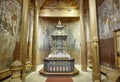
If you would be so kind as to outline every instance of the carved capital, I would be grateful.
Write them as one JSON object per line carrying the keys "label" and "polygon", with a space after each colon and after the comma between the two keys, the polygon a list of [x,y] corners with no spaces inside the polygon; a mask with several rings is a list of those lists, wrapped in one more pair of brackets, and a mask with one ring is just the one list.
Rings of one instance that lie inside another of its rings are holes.
{"label": "carved capital", "polygon": [[98,43],[98,38],[99,37],[96,36],[92,37],[92,43],[94,47],[97,47]]}

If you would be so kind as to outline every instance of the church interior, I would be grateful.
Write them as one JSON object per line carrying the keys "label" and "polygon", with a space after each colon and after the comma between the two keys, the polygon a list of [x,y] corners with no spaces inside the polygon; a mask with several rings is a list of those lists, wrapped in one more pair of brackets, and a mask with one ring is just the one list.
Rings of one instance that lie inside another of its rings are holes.
{"label": "church interior", "polygon": [[120,82],[120,0],[0,0],[0,82]]}

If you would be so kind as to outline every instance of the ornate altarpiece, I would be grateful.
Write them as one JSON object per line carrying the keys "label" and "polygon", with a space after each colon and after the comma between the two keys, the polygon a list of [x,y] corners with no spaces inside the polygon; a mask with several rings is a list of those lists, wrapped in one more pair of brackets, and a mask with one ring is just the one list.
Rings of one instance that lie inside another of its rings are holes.
{"label": "ornate altarpiece", "polygon": [[62,26],[60,20],[58,24],[55,28],[55,30],[51,36],[52,43],[51,44],[51,52],[48,57],[44,59],[44,67],[41,71],[40,69],[40,74],[49,75],[55,75],[53,74],[60,75],[74,75],[79,73],[80,72],[76,69],[75,69],[74,65],[74,61],[75,59],[70,57],[70,56],[67,52],[67,35],[64,30],[64,26]]}

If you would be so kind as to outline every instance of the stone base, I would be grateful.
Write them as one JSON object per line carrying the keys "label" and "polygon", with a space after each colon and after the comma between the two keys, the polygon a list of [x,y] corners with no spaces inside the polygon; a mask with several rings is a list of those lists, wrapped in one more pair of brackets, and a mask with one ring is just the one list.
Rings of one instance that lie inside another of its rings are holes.
{"label": "stone base", "polygon": [[39,74],[46,76],[73,76],[79,74],[79,72],[75,67],[74,71],[70,72],[59,72],[61,73],[57,72],[58,73],[54,72],[48,72],[44,71],[44,68],[42,68],[39,72]]}

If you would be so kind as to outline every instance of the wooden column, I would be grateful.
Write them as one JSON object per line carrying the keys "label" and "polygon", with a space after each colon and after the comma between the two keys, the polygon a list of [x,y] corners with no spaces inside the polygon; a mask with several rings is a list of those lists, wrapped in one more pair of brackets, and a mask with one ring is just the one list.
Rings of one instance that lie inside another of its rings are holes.
{"label": "wooden column", "polygon": [[92,76],[94,81],[96,82],[100,82],[100,77],[101,79],[100,75],[100,71],[99,58],[99,49],[98,38],[98,34],[97,21],[96,6],[96,0],[89,0],[89,8],[90,20],[90,24],[91,36],[92,44],[91,42],[92,52],[92,59],[93,73],[92,71],[93,75],[94,76]]}
{"label": "wooden column", "polygon": [[[86,41],[87,41],[87,66],[92,68],[92,53],[91,53],[91,33],[90,33],[90,23],[89,23],[89,9],[88,9],[88,11],[86,12],[86,20],[85,20],[86,21],[86,24],[85,25],[86,25],[86,29],[88,29],[86,31],[87,36],[86,36],[87,37],[87,40]],[[85,4],[88,5],[88,4]],[[89,8],[89,7],[88,8]]]}
{"label": "wooden column", "polygon": [[30,62],[32,62],[32,41],[33,37],[32,39],[33,33],[33,20],[34,16],[33,18],[34,13],[33,15],[33,9],[31,7],[30,14],[31,18],[30,16],[30,22],[29,23],[31,24],[29,28],[28,41],[28,56],[30,57],[28,57]]}
{"label": "wooden column", "polygon": [[86,47],[87,49],[86,44],[86,37],[85,32],[84,19],[84,15],[83,2],[85,0],[80,0],[80,19],[81,33],[81,56],[82,54],[81,59],[81,63],[82,71],[87,71],[87,52]]}
{"label": "wooden column", "polygon": [[27,39],[28,25],[28,12],[29,4],[29,0],[23,0],[23,4],[22,15],[22,23],[20,31],[20,58],[19,58],[21,62],[22,60],[23,65],[22,76],[22,81],[25,82],[26,72],[26,63],[27,49]]}
{"label": "wooden column", "polygon": [[32,70],[35,71],[37,66],[37,35],[38,31],[37,33],[38,29],[38,24],[39,20],[38,22],[39,18],[39,6],[38,2],[39,4],[38,0],[35,0],[35,4],[34,15],[34,21],[33,34],[33,44],[32,51],[33,49],[32,54],[32,63],[33,67],[32,65]]}
{"label": "wooden column", "polygon": [[116,40],[117,42],[116,36],[116,32],[115,31],[113,32],[114,38],[114,42],[115,54],[115,68],[118,69],[118,65],[117,56],[117,45]]}

